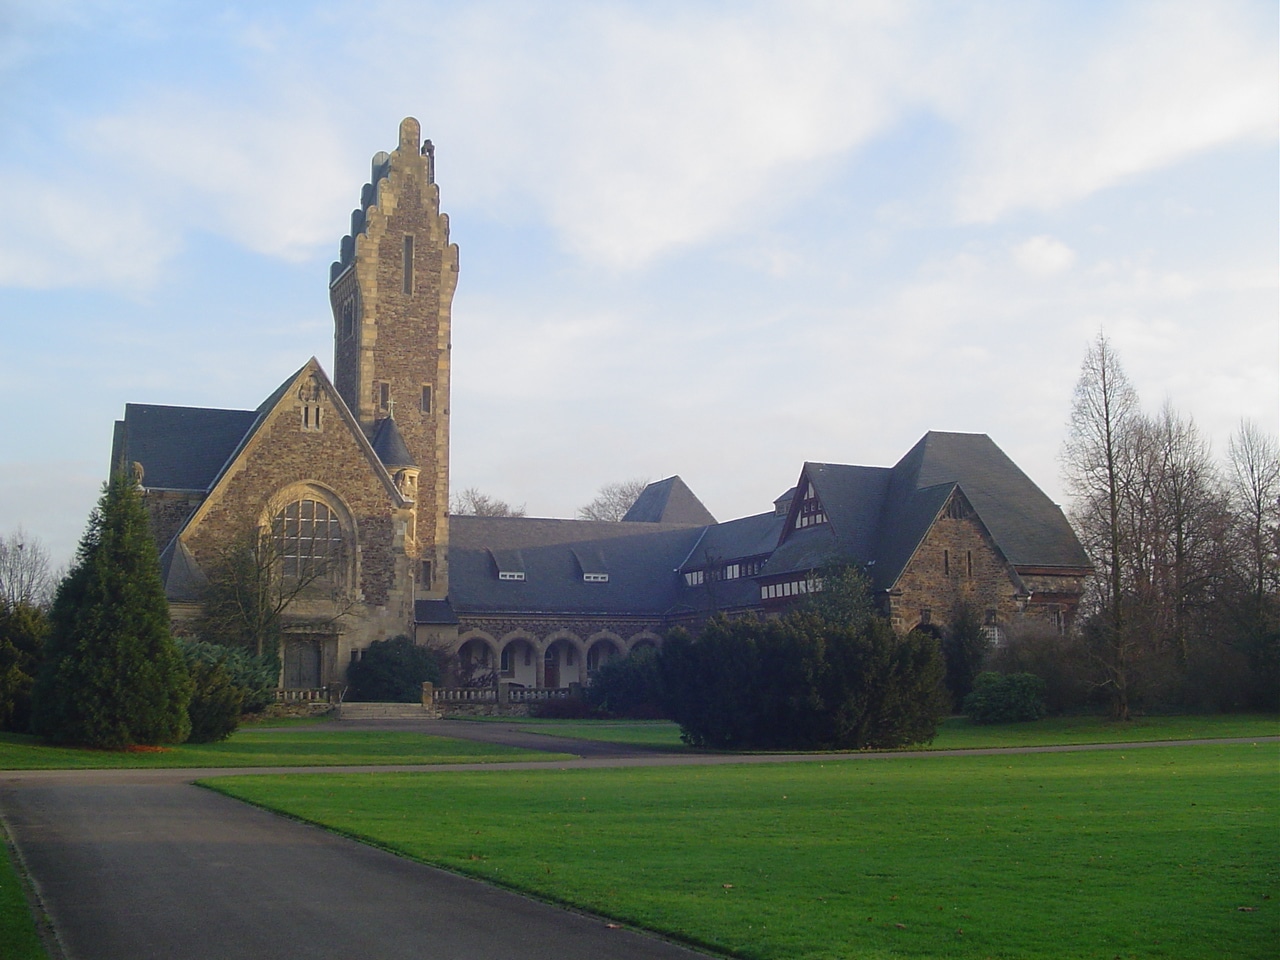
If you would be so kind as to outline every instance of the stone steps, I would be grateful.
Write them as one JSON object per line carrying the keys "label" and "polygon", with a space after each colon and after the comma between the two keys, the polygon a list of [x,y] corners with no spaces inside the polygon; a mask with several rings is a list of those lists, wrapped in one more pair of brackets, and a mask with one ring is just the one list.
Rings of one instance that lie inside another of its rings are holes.
{"label": "stone steps", "polygon": [[438,709],[417,703],[343,702],[338,709],[339,720],[416,719],[438,719],[441,715]]}

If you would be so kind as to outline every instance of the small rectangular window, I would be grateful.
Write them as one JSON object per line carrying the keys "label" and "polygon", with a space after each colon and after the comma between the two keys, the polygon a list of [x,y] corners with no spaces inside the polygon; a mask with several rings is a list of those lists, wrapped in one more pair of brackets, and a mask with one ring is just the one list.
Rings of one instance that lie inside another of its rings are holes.
{"label": "small rectangular window", "polygon": [[383,381],[375,381],[374,386],[374,402],[379,411],[384,412],[388,411],[390,407],[390,386],[389,382]]}
{"label": "small rectangular window", "polygon": [[609,582],[609,575],[600,573],[584,573],[583,578],[584,582],[593,583],[605,583]]}
{"label": "small rectangular window", "polygon": [[948,550],[944,550],[943,555],[944,576],[950,576],[949,552]]}
{"label": "small rectangular window", "polygon": [[972,577],[973,573],[972,555],[972,551],[966,551],[967,576]]}
{"label": "small rectangular window", "polygon": [[406,295],[412,295],[414,287],[414,237],[408,234],[404,239],[403,268],[403,285],[402,292]]}
{"label": "small rectangular window", "polygon": [[424,384],[421,391],[421,412],[425,414],[430,414],[432,410],[432,385]]}
{"label": "small rectangular window", "polygon": [[425,587],[430,588],[433,578],[433,565],[431,560],[422,560],[420,564],[420,584]]}

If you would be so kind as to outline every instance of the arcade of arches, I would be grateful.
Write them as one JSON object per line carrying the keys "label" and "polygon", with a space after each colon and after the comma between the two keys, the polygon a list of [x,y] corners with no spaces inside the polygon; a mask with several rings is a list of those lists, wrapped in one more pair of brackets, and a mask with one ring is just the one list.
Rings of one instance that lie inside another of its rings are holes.
{"label": "arcade of arches", "polygon": [[496,680],[504,680],[527,687],[561,688],[588,682],[590,675],[602,665],[612,659],[646,647],[656,648],[661,641],[657,635],[648,631],[637,634],[628,640],[611,631],[599,631],[583,637],[568,631],[559,631],[540,639],[524,631],[518,630],[499,636],[478,629],[464,630],[458,641],[454,683],[461,685],[485,685]]}

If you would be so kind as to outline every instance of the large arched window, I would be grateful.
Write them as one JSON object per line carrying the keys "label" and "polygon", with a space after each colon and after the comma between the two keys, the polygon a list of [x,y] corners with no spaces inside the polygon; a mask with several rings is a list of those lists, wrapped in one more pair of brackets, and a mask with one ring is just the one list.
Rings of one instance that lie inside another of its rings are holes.
{"label": "large arched window", "polygon": [[325,502],[309,497],[304,497],[288,504],[275,515],[272,526],[274,548],[283,577],[310,580],[341,581],[344,555],[342,530],[337,513]]}

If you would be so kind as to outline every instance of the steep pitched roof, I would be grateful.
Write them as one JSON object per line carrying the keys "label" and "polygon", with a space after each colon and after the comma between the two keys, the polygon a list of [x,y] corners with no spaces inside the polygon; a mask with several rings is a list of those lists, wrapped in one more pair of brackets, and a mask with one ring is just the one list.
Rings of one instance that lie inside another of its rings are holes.
{"label": "steep pitched roof", "polygon": [[408,450],[394,419],[388,417],[377,421],[371,443],[374,451],[385,466],[389,468],[413,467],[418,466]]}
{"label": "steep pitched roof", "polygon": [[312,358],[283,382],[257,409],[253,421],[208,487],[209,496],[186,520],[180,535],[207,513],[221,485],[237,461],[244,457],[275,411],[290,392],[301,387],[304,377],[314,377],[331,402],[340,419],[361,451],[371,470],[393,501],[400,506],[406,502],[363,431],[330,381],[316,358]]}
{"label": "steep pitched roof", "polygon": [[893,467],[895,495],[900,496],[944,484],[957,483],[1009,562],[1017,566],[1089,568],[1091,564],[1062,511],[987,435],[930,431]]}
{"label": "steep pitched roof", "polygon": [[691,524],[698,526],[717,523],[714,517],[678,475],[648,485],[622,519],[633,522]]}
{"label": "steep pitched roof", "polygon": [[[782,541],[765,566],[763,576],[771,576],[810,570],[836,560],[854,561],[866,564],[876,561],[876,536],[892,471],[884,468],[805,462],[783,525]],[[807,484],[812,484],[828,522],[800,529],[796,529],[796,519],[804,501],[798,491],[807,490]]]}
{"label": "steep pitched roof", "polygon": [[151,488],[207,491],[212,483],[254,423],[258,415],[256,411],[231,410],[128,403],[123,421],[118,421],[112,457],[112,471],[127,470],[135,461],[143,467],[143,485]]}

